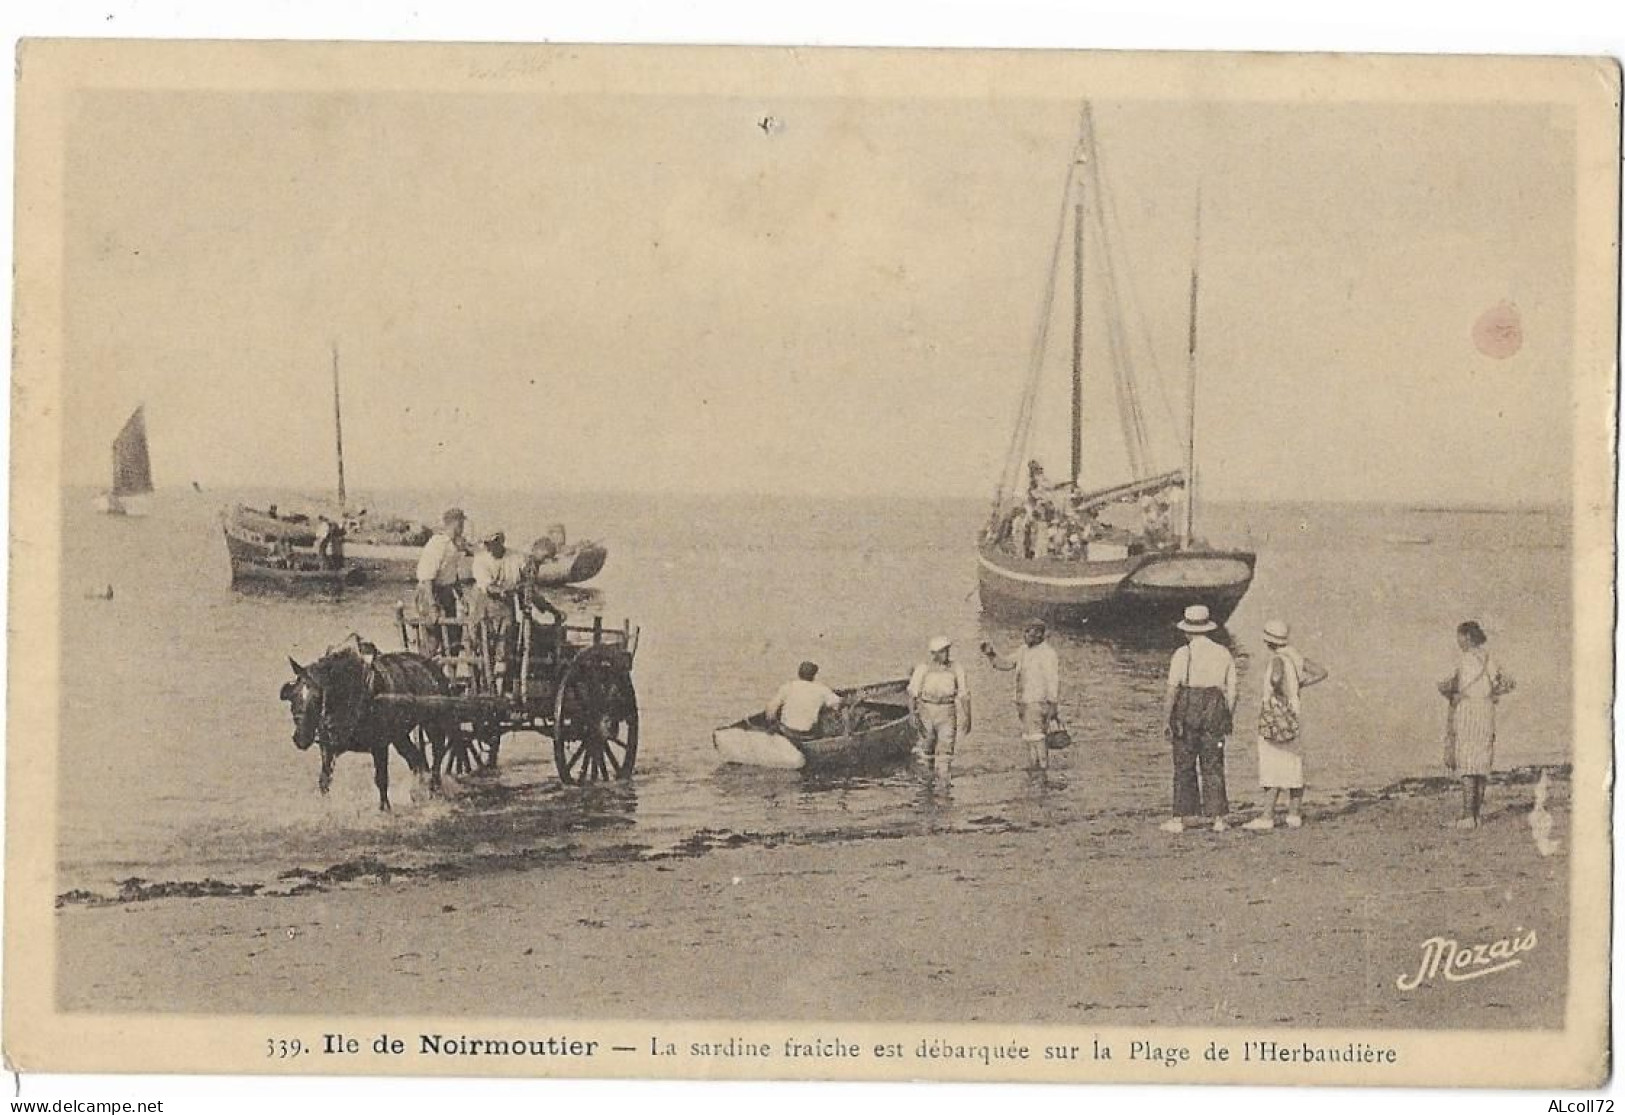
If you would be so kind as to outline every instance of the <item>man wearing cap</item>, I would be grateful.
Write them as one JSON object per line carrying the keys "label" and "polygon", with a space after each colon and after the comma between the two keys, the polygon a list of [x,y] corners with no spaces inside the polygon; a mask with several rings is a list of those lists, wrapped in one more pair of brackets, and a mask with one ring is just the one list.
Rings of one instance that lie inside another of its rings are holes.
{"label": "man wearing cap", "polygon": [[[465,552],[464,535],[466,517],[460,508],[450,508],[443,514],[443,528],[434,534],[423,547],[417,566],[415,602],[419,618],[429,621],[455,619],[458,613],[456,586],[458,582],[461,558]],[[439,654],[441,647],[440,629],[436,626],[423,627],[423,643],[425,651],[431,657]]]}
{"label": "man wearing cap", "polygon": [[927,766],[946,787],[951,777],[951,766],[957,739],[971,731],[971,713],[969,689],[962,666],[951,661],[951,641],[945,636],[936,636],[928,642],[929,661],[915,667],[908,686],[911,710],[921,729],[923,755]]}
{"label": "man wearing cap", "polygon": [[1057,715],[1059,695],[1059,664],[1056,652],[1046,641],[1047,629],[1043,620],[1035,619],[1026,624],[1023,644],[1009,662],[1002,662],[990,643],[983,642],[980,648],[993,668],[1003,671],[1015,670],[1017,708],[1023,740],[1028,747],[1029,769],[1048,770],[1048,752],[1045,740],[1048,723]]}
{"label": "man wearing cap", "polygon": [[842,698],[828,687],[816,681],[818,665],[809,661],[803,661],[798,668],[798,678],[782,685],[764,711],[768,721],[774,723],[778,731],[792,740],[808,740],[816,737],[820,718],[825,709],[839,709]]}
{"label": "man wearing cap", "polygon": [[1176,627],[1185,634],[1188,643],[1173,654],[1167,680],[1164,723],[1173,754],[1173,817],[1160,827],[1166,832],[1183,832],[1187,822],[1205,818],[1217,832],[1226,830],[1229,810],[1225,778],[1225,740],[1231,733],[1237,697],[1236,666],[1230,651],[1207,636],[1218,628],[1205,605],[1188,606]]}
{"label": "man wearing cap", "polygon": [[516,597],[523,585],[526,563],[521,555],[506,551],[504,532],[496,531],[484,538],[482,551],[475,555],[472,564],[473,588],[470,594],[470,617],[484,622],[492,653],[496,687],[500,692],[505,685],[514,627],[514,606]]}

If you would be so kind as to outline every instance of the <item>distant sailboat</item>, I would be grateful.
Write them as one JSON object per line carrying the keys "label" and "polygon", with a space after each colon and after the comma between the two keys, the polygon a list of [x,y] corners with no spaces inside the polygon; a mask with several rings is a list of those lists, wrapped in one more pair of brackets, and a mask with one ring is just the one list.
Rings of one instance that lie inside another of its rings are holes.
{"label": "distant sailboat", "polygon": [[95,509],[103,514],[124,515],[129,512],[123,501],[127,497],[147,494],[153,491],[150,461],[143,407],[138,406],[129,418],[114,441],[112,447],[112,483],[109,490],[100,494],[94,502]]}

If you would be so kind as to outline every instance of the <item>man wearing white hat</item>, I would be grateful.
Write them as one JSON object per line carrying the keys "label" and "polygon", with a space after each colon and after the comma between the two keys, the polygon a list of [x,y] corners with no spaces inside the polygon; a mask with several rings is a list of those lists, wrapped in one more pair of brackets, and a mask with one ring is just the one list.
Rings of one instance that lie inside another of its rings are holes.
{"label": "man wearing white hat", "polygon": [[945,787],[951,778],[951,766],[957,739],[971,731],[971,710],[968,684],[962,667],[951,659],[951,639],[938,635],[928,642],[929,661],[915,667],[908,686],[911,708],[921,728],[923,759]]}
{"label": "man wearing white hat", "polygon": [[1187,645],[1174,653],[1168,674],[1164,723],[1173,750],[1173,817],[1161,826],[1165,832],[1183,832],[1187,822],[1202,817],[1211,822],[1215,831],[1225,831],[1229,809],[1226,790],[1224,744],[1232,729],[1237,693],[1235,661],[1227,649],[1207,637],[1218,628],[1205,605],[1188,606],[1176,627],[1186,635]]}

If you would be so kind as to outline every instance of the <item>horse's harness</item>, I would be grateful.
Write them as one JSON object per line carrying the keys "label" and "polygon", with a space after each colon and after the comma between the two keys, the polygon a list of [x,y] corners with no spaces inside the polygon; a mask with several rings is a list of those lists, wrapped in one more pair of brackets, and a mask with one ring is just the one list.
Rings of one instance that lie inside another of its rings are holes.
{"label": "horse's harness", "polygon": [[[344,729],[352,733],[362,718],[362,697],[371,692],[373,669],[371,665],[363,661],[361,665],[361,674],[357,681],[357,698],[352,704],[352,710],[347,717],[336,716],[329,706],[328,691],[332,682],[317,684],[307,676],[305,683],[315,694],[313,700],[317,722],[311,741],[319,747],[326,747],[334,742],[339,730]],[[311,708],[307,704],[306,715],[311,715]]]}

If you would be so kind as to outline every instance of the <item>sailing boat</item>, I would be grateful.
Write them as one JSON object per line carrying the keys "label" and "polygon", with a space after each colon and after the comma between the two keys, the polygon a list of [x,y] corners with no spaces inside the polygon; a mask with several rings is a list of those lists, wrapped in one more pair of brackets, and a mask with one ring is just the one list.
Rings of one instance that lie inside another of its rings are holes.
{"label": "sailing boat", "polygon": [[[260,583],[290,588],[329,587],[358,584],[366,579],[366,571],[346,558],[342,516],[280,511],[275,503],[263,510],[239,505],[224,509],[220,516],[235,586]],[[335,426],[339,467],[338,478],[339,508],[345,505],[341,426],[339,421],[338,358],[336,346],[333,351]]]}
{"label": "sailing boat", "polygon": [[[1210,549],[1195,538],[1195,448],[1197,267],[1192,265],[1190,292],[1184,468],[1153,471],[1124,322],[1123,287],[1112,274],[1114,257],[1107,235],[1114,214],[1098,162],[1091,108],[1084,104],[1076,154],[1066,180],[1041,317],[1019,415],[989,519],[978,546],[979,589],[983,608],[991,613],[1115,631],[1166,631],[1188,605],[1204,604],[1217,622],[1224,623],[1251,585],[1256,557],[1252,552]],[[1087,489],[1082,485],[1085,244],[1089,228],[1098,229],[1107,315],[1104,320],[1131,478],[1110,486]],[[1028,458],[1067,226],[1072,230],[1073,308],[1070,475],[1051,485],[1037,460]],[[1176,535],[1171,522],[1174,502],[1183,496],[1183,525]]]}
{"label": "sailing boat", "polygon": [[[371,515],[366,508],[348,502],[345,485],[337,348],[333,351],[333,379],[337,476],[337,504],[335,518],[344,533],[345,558],[369,581],[407,583],[415,582],[418,560],[434,529],[424,524],[395,517]],[[555,523],[547,532],[545,545],[539,540],[545,556],[537,556],[530,575],[537,585],[554,586],[580,583],[598,574],[607,559],[607,549],[599,542],[586,540],[567,545],[564,526]]]}
{"label": "sailing boat", "polygon": [[[434,533],[428,525],[406,519],[371,514],[365,507],[351,502],[346,491],[338,350],[332,349],[334,429],[337,472],[336,501],[290,500],[288,505],[258,509],[238,505],[224,510],[221,517],[235,577],[263,579],[335,580],[344,583],[413,583],[423,546]],[[555,523],[546,534],[545,556],[538,560],[531,575],[537,584],[545,586],[576,584],[594,577],[604,566],[608,550],[595,540],[566,544],[564,527]]]}
{"label": "sailing boat", "polygon": [[112,444],[112,480],[110,489],[94,498],[93,505],[98,512],[114,515],[125,515],[129,512],[123,500],[127,497],[152,493],[153,489],[148,445],[144,419],[144,407],[138,406],[125,423]]}

